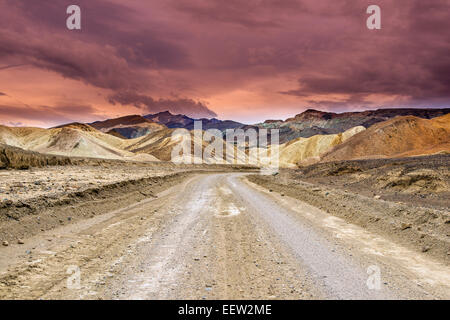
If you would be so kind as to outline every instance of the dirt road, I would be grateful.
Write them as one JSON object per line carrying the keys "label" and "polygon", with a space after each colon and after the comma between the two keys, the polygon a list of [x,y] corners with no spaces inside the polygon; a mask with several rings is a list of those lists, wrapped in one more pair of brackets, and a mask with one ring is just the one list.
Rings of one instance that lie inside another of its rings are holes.
{"label": "dirt road", "polygon": [[449,266],[394,243],[297,200],[268,190],[248,182],[243,173],[225,173],[194,176],[152,198],[147,199],[126,208],[62,227],[27,240],[26,245],[14,245],[0,249],[0,298],[53,299],[319,299],[349,299],[450,298],[450,270]]}

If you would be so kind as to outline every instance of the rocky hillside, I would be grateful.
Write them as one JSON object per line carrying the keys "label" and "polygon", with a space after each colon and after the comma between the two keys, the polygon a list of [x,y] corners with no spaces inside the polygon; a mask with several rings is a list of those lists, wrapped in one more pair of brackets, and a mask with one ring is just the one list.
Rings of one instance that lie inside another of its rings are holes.
{"label": "rocky hillside", "polygon": [[[243,129],[280,128],[280,166],[285,167],[303,166],[322,161],[331,161],[374,158],[405,157],[450,152],[450,109],[433,110],[407,109],[383,110],[338,114],[310,110],[285,121],[272,120],[258,126],[242,126]],[[62,156],[139,161],[171,161],[174,147],[180,147],[181,137],[172,137],[176,128],[167,128],[177,125],[187,129],[191,137],[191,153],[183,156],[191,157],[195,146],[199,149],[215,153],[211,163],[220,163],[223,159],[222,155],[216,155],[216,150],[193,131],[193,119],[180,115],[172,115],[168,111],[153,116],[149,119],[136,115],[96,122],[91,125],[79,123],[73,123],[49,129],[0,126],[0,143],[5,145],[43,154]],[[245,159],[250,153],[249,145],[238,145],[234,142],[229,144],[221,138],[220,142],[225,150],[230,147],[236,152],[239,163],[247,163]],[[204,124],[202,129],[215,128],[222,130],[242,125],[235,122],[212,119],[200,119]],[[273,150],[271,145],[268,149],[260,147],[256,149],[260,163]],[[412,112],[421,116],[393,116],[397,114]],[[346,129],[348,125],[356,123],[362,124]],[[442,113],[446,115],[433,117]]]}
{"label": "rocky hillside", "polygon": [[[165,129],[135,140],[136,142],[128,146],[125,150],[138,154],[149,154],[163,161],[173,161],[172,154],[175,148],[182,150],[180,147],[186,137],[178,134],[174,133],[176,129]],[[190,148],[191,154],[183,154],[180,151],[180,157],[176,158],[175,161],[197,161],[201,164],[203,160],[207,163],[213,164],[220,163],[225,163],[227,159],[225,155],[227,148],[233,148],[234,151],[239,164],[245,164],[245,154],[237,149],[236,147],[226,143],[224,140],[220,140],[219,144],[222,144],[222,155],[218,154],[215,154],[216,150],[209,152],[210,143],[202,139],[203,132],[192,130],[189,132],[191,143],[186,145],[186,151]],[[203,156],[203,158],[195,158],[194,151],[196,148],[204,153],[208,151],[207,156]]]}
{"label": "rocky hillside", "polygon": [[411,116],[398,117],[384,122],[376,124],[364,131],[352,137],[342,144],[337,146],[321,157],[323,162],[331,161],[374,158],[388,158],[412,156],[436,154],[437,153],[450,153],[450,114],[429,120]]}
{"label": "rocky hillside", "polygon": [[181,114],[174,115],[167,111],[155,114],[152,114],[144,116],[147,119],[163,124],[169,128],[184,128],[190,130],[194,130],[194,121],[201,121],[202,125],[202,130],[217,129],[223,131],[227,129],[233,129],[245,126],[241,123],[229,120],[221,120],[213,118],[211,119],[201,118],[203,119],[194,119]]}
{"label": "rocky hillside", "polygon": [[343,143],[356,134],[365,130],[363,126],[357,126],[359,127],[352,128],[342,133],[325,135],[317,135],[307,138],[298,138],[280,145],[280,165],[283,167],[296,167],[299,165],[307,165],[320,161],[320,156],[334,147]]}
{"label": "rocky hillside", "polygon": [[36,152],[24,150],[20,148],[0,144],[0,169],[16,169],[23,170],[31,168],[50,166],[80,165],[92,165],[96,166],[105,162],[106,160],[89,158],[78,158],[54,155],[43,154]]}
{"label": "rocky hillside", "polygon": [[35,152],[28,151],[15,147],[8,146],[0,143],[0,169],[27,169],[31,167],[40,167],[50,165],[66,165],[71,164],[70,158],[64,157],[45,155]]}
{"label": "rocky hillside", "polygon": [[270,120],[258,125],[261,128],[271,128],[280,129],[280,144],[300,137],[307,138],[316,135],[335,134],[343,132],[353,127],[362,126],[367,128],[377,123],[382,122],[400,116],[413,116],[424,119],[430,119],[450,113],[450,108],[445,109],[386,109],[372,110],[361,112],[350,112],[340,113],[324,112],[310,109],[284,121]]}
{"label": "rocky hillside", "polygon": [[25,150],[37,152],[44,154],[74,157],[99,158],[106,159],[158,161],[157,159],[149,155],[144,160],[141,154],[137,160],[135,154],[124,149],[134,140],[121,139],[102,132],[86,124],[73,123],[66,125],[49,129],[0,126],[0,143]]}
{"label": "rocky hillside", "polygon": [[96,129],[101,131],[118,137],[130,139],[140,137],[166,128],[167,127],[163,124],[152,121],[139,115],[132,115],[118,118],[110,119],[103,121],[97,121],[88,125]]}

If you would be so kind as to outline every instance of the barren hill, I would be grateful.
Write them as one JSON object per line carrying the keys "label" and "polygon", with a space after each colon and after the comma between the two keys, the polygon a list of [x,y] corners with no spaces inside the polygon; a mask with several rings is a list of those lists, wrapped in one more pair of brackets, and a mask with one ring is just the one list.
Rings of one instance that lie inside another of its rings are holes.
{"label": "barren hill", "polygon": [[15,169],[27,169],[31,167],[38,167],[50,165],[66,165],[74,163],[70,158],[66,157],[59,156],[43,155],[39,153],[25,150],[15,147],[0,144],[0,169],[10,168]]}
{"label": "barren hill", "polygon": [[145,118],[158,123],[163,124],[169,128],[183,128],[188,125],[192,124],[195,120],[191,118],[181,114],[175,115],[171,113],[168,111],[163,111],[165,112],[160,112],[155,114],[151,114],[144,116]]}
{"label": "barren hill", "polygon": [[[177,129],[166,129],[148,135],[139,139],[135,139],[135,143],[129,145],[126,149],[127,150],[137,154],[141,154],[143,153],[152,155],[163,161],[172,161],[172,153],[175,147],[180,147],[184,140],[183,136],[175,134]],[[202,136],[206,133],[203,131],[197,131],[193,130],[189,132],[191,143],[187,145],[188,150],[190,148],[190,154],[184,154],[180,151],[180,157],[176,160],[180,160],[189,158],[189,161],[195,161],[194,153],[195,148],[197,148],[203,152],[207,152],[210,163],[222,163],[222,161],[226,160],[224,155],[228,144],[223,139],[219,142],[223,147],[223,155],[216,155],[213,150],[209,151],[209,142],[202,139]],[[236,159],[242,163],[246,163],[244,159],[245,155],[241,152],[237,151],[236,147],[228,145],[230,147],[234,149],[236,153]],[[202,158],[197,159],[201,164]]]}
{"label": "barren hill", "polygon": [[318,134],[323,135],[340,133],[354,127],[361,126],[367,128],[377,123],[382,122],[400,116],[413,116],[425,119],[429,119],[445,115],[450,113],[450,109],[410,109],[382,109],[359,112],[350,112],[340,113],[326,112],[310,109],[284,121],[267,121],[257,126],[261,128],[276,129],[280,129],[280,143],[284,143],[299,137],[307,138]]}
{"label": "barren hill", "polygon": [[[34,128],[10,127],[0,126],[0,143],[30,151],[33,151],[41,153],[74,157],[82,157],[112,159],[125,159],[134,160],[135,154],[125,150],[129,140],[121,139],[101,132],[87,125],[83,124],[74,123],[55,128],[48,129]],[[147,161],[157,161],[157,159],[148,154]],[[141,155],[139,160],[143,160]]]}
{"label": "barren hill", "polygon": [[411,116],[399,117],[383,122],[374,125],[368,129],[354,136],[342,144],[337,146],[325,154],[322,158],[323,162],[342,160],[374,158],[402,157],[407,156],[435,154],[441,152],[450,152],[450,114],[429,120]]}
{"label": "barren hill", "polygon": [[166,128],[166,129],[155,132],[134,140],[126,149],[131,152],[139,154],[146,153],[151,154],[161,160],[165,161],[169,161],[170,159],[171,152],[176,143],[172,143],[171,139],[171,135],[174,129],[170,129]]}
{"label": "barren hill", "polygon": [[134,138],[140,137],[166,128],[166,126],[162,124],[152,121],[139,115],[131,115],[127,116],[118,118],[110,119],[103,121],[97,121],[89,125],[94,128],[103,132],[111,134],[117,137]]}
{"label": "barren hill", "polygon": [[239,128],[244,126],[244,124],[235,121],[229,120],[220,120],[215,118],[209,119],[204,118],[198,119],[191,118],[182,114],[174,115],[167,111],[158,113],[146,115],[144,117],[153,121],[163,124],[169,128],[184,128],[190,130],[194,130],[194,122],[198,121],[202,123],[202,130],[217,129],[223,131],[227,129],[232,129]]}
{"label": "barren hill", "polygon": [[[295,132],[315,131],[320,133],[307,138],[297,137],[279,145],[280,165],[286,167],[311,164],[320,161],[397,157],[431,154],[450,151],[450,114],[428,120],[412,116],[397,117],[374,125],[365,130],[365,126],[357,126],[335,134],[328,134],[326,129],[316,126],[343,118],[348,120],[339,123],[344,126],[335,126],[333,130],[341,129],[351,123],[374,118],[366,118],[360,113],[352,116],[353,120],[345,116],[311,110],[285,123],[294,122],[295,126],[305,126],[303,130],[287,132],[292,127],[280,126],[281,134],[290,139]],[[49,129],[0,126],[0,143],[39,153],[64,156],[145,161],[170,161],[175,147],[179,147],[183,137],[172,137],[176,130],[135,115],[95,123],[91,125],[79,123],[72,123]],[[191,130],[189,134],[191,139],[190,151],[183,156],[191,157],[196,149],[204,151],[208,155],[213,152],[212,163],[222,162],[225,154],[216,156],[216,149],[207,141],[202,141],[202,135],[195,134],[196,130]],[[220,137],[224,152],[231,147],[236,152],[239,163],[247,163],[246,158],[250,151],[234,143],[228,144]],[[443,110],[417,110],[424,118],[447,111]],[[259,162],[270,153],[272,146],[267,149],[257,149]],[[131,128],[136,133],[148,132],[143,136],[132,138],[126,130]],[[162,113],[157,117],[159,121],[168,121],[172,114]],[[392,110],[373,112],[378,116],[392,116]],[[226,122],[209,118],[209,124],[219,121],[218,125],[230,125]],[[280,125],[270,120],[266,125]],[[396,112],[410,112],[405,110]],[[306,127],[313,123],[313,127]],[[203,159],[197,159],[199,163]]]}
{"label": "barren hill", "polygon": [[342,133],[326,135],[317,135],[307,138],[298,138],[287,143],[280,145],[280,165],[284,167],[296,166],[298,164],[308,164],[318,162],[320,159],[320,155],[326,152],[335,146],[340,145],[354,135],[366,129],[359,125],[358,127],[352,128]]}

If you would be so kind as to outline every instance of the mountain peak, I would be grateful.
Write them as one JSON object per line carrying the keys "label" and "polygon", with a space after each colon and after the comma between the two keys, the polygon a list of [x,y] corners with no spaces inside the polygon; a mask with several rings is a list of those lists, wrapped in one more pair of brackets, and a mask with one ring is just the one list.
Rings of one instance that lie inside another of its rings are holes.
{"label": "mountain peak", "polygon": [[286,120],[286,122],[290,121],[313,120],[328,120],[332,118],[335,113],[327,112],[322,111],[313,109],[308,109],[303,112],[299,114],[297,114],[294,118],[290,118]]}
{"label": "mountain peak", "polygon": [[139,137],[146,134],[160,130],[166,127],[140,115],[127,115],[129,116],[118,117],[120,118],[108,119],[103,121],[99,121],[89,124],[94,128],[103,132],[118,136],[118,134],[126,138],[134,138]]}
{"label": "mountain peak", "polygon": [[163,111],[158,113],[152,114],[155,115],[162,115],[173,116],[173,115],[170,111],[166,110],[167,111]]}
{"label": "mountain peak", "polygon": [[90,124],[93,127],[97,129],[111,128],[118,125],[133,125],[145,123],[152,123],[154,122],[150,120],[141,116],[142,115],[126,115],[128,116],[124,116],[117,118],[109,119],[102,121],[97,121]]}
{"label": "mountain peak", "polygon": [[65,124],[54,127],[52,128],[55,129],[62,129],[66,128],[82,130],[82,131],[91,132],[96,131],[96,129],[88,124],[81,123],[77,122],[73,122],[71,123]]}

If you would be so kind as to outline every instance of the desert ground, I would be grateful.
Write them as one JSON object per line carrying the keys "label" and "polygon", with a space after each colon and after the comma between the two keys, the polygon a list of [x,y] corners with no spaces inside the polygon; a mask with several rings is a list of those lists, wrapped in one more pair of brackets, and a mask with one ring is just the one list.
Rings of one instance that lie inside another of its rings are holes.
{"label": "desert ground", "polygon": [[[181,166],[165,163],[154,164],[110,162],[1,171],[2,200],[0,230],[0,299],[446,299],[450,298],[450,267],[449,236],[450,222],[448,189],[449,177],[449,155],[395,160],[366,160],[320,164],[299,169],[284,169],[274,175],[261,175],[254,168],[223,166]],[[380,271],[380,287],[375,289],[368,286],[370,267]],[[79,285],[70,285],[74,269],[79,271]],[[399,178],[398,170],[407,172]]]}
{"label": "desert ground", "polygon": [[[195,121],[200,121],[205,127],[241,128],[239,123],[214,119],[195,119],[166,112],[145,116],[134,115],[87,124],[72,123],[49,129],[0,126],[0,299],[450,299],[450,144],[449,109],[381,109],[373,111],[336,114],[309,110],[285,121],[270,120],[246,129],[279,129],[279,144],[273,142],[257,152],[278,150],[278,167],[264,169],[263,157],[253,164],[243,162],[251,147],[216,137],[225,150],[237,151],[235,161],[214,151],[214,162],[205,161],[192,151],[197,149],[205,153],[210,147],[204,138],[205,131],[195,130]],[[183,164],[176,161],[181,140],[174,132],[182,127],[192,147],[183,156],[202,164]]]}

